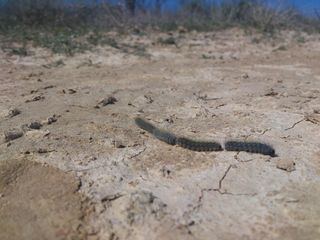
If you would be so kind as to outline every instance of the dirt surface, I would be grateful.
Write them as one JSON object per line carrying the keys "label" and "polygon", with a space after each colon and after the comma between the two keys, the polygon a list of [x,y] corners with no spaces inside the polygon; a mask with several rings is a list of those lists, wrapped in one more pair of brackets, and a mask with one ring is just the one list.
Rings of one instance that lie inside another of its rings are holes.
{"label": "dirt surface", "polygon": [[[0,148],[0,239],[108,239],[112,240],[129,239],[310,239],[320,238],[320,101],[320,36],[284,32],[275,39],[268,39],[258,34],[251,35],[236,29],[212,33],[181,33],[120,36],[110,33],[126,50],[100,46],[94,51],[68,58],[33,49],[28,57],[7,56],[4,52],[0,56],[0,132],[2,136]],[[136,126],[133,120],[134,116],[142,116],[157,126],[190,138],[208,140],[213,139],[222,143],[229,139],[259,140],[273,145],[278,156],[273,158],[257,154],[226,152],[198,153],[160,142]],[[175,45],[158,40],[169,37],[175,38]],[[91,204],[84,204],[85,197]]]}
{"label": "dirt surface", "polygon": [[82,210],[83,200],[80,194],[76,193],[79,187],[79,182],[73,177],[58,170],[30,161],[26,159],[11,159],[1,163],[0,170],[0,189],[1,193],[0,204],[0,210],[1,214],[0,223],[0,239],[40,239],[83,239],[86,235],[83,222],[84,214]]}

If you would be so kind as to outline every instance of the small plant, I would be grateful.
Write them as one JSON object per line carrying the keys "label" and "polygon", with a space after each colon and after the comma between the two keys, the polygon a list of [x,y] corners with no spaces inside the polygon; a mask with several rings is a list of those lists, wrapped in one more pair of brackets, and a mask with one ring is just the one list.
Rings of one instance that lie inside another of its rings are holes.
{"label": "small plant", "polygon": [[261,39],[255,37],[250,41],[255,44],[259,44],[261,41]]}
{"label": "small plant", "polygon": [[211,59],[215,60],[217,58],[213,55],[210,55],[202,54],[202,59],[207,59],[205,60]]}
{"label": "small plant", "polygon": [[171,36],[166,38],[161,38],[161,36],[158,40],[158,43],[165,45],[176,45],[177,43],[175,38]]}
{"label": "small plant", "polygon": [[103,37],[100,41],[100,45],[108,45],[116,49],[120,49],[121,48],[115,39],[108,37],[104,38]]}
{"label": "small plant", "polygon": [[25,46],[21,47],[15,47],[11,46],[13,47],[2,47],[2,49],[10,55],[26,56],[30,55],[29,54]]}
{"label": "small plant", "polygon": [[282,45],[280,46],[276,49],[274,50],[277,51],[284,51],[288,50],[286,46]]}
{"label": "small plant", "polygon": [[297,42],[301,44],[304,44],[306,41],[304,37],[303,36],[299,36],[297,39]]}
{"label": "small plant", "polygon": [[55,68],[65,66],[65,64],[63,60],[61,59],[56,61],[55,61],[49,64],[43,65],[43,67],[48,68]]}

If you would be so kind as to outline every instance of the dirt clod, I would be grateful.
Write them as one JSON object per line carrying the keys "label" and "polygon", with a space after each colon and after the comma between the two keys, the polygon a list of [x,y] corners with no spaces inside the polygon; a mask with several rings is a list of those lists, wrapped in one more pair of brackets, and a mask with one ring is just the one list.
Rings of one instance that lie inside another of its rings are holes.
{"label": "dirt clod", "polygon": [[11,118],[16,116],[22,113],[21,112],[19,109],[15,108],[12,109],[10,109],[7,115],[7,117]]}
{"label": "dirt clod", "polygon": [[53,123],[57,122],[58,119],[56,115],[54,115],[50,117],[47,119],[47,124],[49,124],[49,125]]}
{"label": "dirt clod", "polygon": [[278,169],[284,170],[288,172],[291,172],[296,170],[295,166],[295,162],[291,160],[287,159],[280,159],[279,161],[278,159],[277,165],[276,165]]}
{"label": "dirt clod", "polygon": [[102,99],[98,104],[98,105],[105,106],[110,104],[114,104],[118,101],[114,96],[110,96],[110,97]]}
{"label": "dirt clod", "polygon": [[23,136],[23,131],[22,131],[18,129],[12,129],[8,131],[7,130],[4,134],[4,137],[6,142],[12,141],[19,138]]}
{"label": "dirt clod", "polygon": [[69,88],[71,89],[68,89],[68,93],[71,94],[75,94],[77,91],[73,89]]}
{"label": "dirt clod", "polygon": [[36,96],[31,99],[25,101],[26,103],[38,101],[43,100],[46,98],[42,95],[37,95],[39,96]]}
{"label": "dirt clod", "polygon": [[31,129],[35,129],[37,130],[41,129],[42,125],[40,122],[36,121],[31,123],[27,126]]}

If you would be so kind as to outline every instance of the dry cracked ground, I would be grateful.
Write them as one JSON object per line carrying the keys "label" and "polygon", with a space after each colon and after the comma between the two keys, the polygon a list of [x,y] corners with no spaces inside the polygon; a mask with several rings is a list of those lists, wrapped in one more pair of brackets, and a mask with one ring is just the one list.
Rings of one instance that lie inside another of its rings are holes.
{"label": "dry cracked ground", "polygon": [[[41,49],[30,49],[30,56],[19,57],[0,52],[0,63],[0,239],[107,239],[111,240],[134,239],[253,239],[320,239],[320,36],[285,32],[272,39],[234,29],[215,33],[181,33],[119,36],[110,32],[121,48],[98,47],[92,51],[72,57],[53,55]],[[229,139],[259,140],[273,145],[278,156],[272,157],[241,152],[223,152],[200,153],[164,144],[137,127],[132,119],[140,115],[157,126],[194,139],[225,141]]]}

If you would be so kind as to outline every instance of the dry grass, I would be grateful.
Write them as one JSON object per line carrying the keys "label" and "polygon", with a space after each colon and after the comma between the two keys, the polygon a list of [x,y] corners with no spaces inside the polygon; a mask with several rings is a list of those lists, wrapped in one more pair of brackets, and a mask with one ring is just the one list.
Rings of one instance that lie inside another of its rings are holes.
{"label": "dry grass", "polygon": [[[0,29],[2,49],[13,54],[28,55],[27,47],[30,43],[34,45],[50,49],[55,53],[63,53],[68,55],[89,50],[96,45],[108,44],[114,47],[119,47],[114,40],[105,39],[103,32],[114,30],[120,32],[134,31],[139,34],[149,29],[164,31],[171,31],[182,27],[187,30],[208,31],[236,26],[246,28],[253,28],[270,35],[284,29],[291,29],[310,32],[320,30],[320,18],[309,18],[301,14],[293,8],[287,7],[271,7],[259,0],[227,0],[219,5],[206,5],[204,0],[184,0],[179,11],[175,12],[159,12],[159,5],[154,9],[147,9],[138,4],[134,15],[128,13],[124,7],[111,5],[105,2],[97,4],[87,5],[82,4],[72,5],[65,5],[62,0],[10,0],[0,8]],[[11,42],[18,42],[20,47],[13,47]]]}

